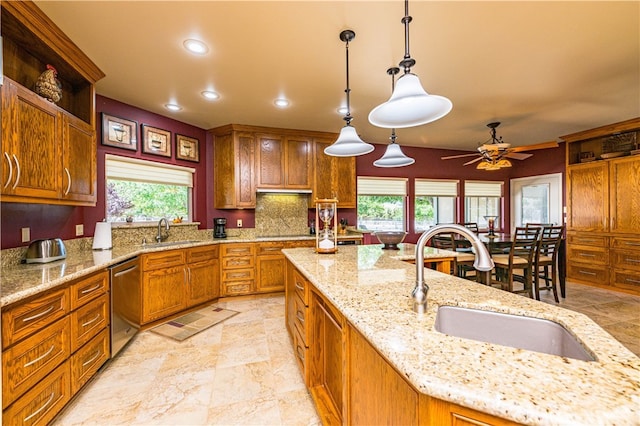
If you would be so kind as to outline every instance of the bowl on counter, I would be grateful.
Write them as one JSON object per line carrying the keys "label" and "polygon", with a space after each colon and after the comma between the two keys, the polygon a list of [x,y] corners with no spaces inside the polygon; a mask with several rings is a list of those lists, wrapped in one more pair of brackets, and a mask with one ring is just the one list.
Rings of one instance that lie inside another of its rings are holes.
{"label": "bowl on counter", "polygon": [[378,239],[384,245],[382,249],[389,250],[398,250],[397,245],[403,241],[407,234],[407,232],[403,231],[377,231],[373,233]]}

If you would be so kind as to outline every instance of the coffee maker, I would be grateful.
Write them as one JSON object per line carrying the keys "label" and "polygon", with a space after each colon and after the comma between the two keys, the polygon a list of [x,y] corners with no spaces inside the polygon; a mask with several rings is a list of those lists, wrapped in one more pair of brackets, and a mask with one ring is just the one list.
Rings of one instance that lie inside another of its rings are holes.
{"label": "coffee maker", "polygon": [[225,230],[226,222],[227,222],[226,218],[214,218],[214,238],[226,238],[227,236]]}

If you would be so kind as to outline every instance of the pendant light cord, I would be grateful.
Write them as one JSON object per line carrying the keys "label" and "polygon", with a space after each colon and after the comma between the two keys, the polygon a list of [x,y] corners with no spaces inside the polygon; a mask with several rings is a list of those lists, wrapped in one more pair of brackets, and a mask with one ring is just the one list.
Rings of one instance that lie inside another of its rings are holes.
{"label": "pendant light cord", "polygon": [[346,114],[343,119],[346,121],[347,126],[350,125],[352,118],[350,111],[350,96],[349,73],[349,42],[355,37],[355,33],[350,30],[346,30],[340,33],[340,39],[345,42],[346,70],[346,87],[345,91],[346,95],[346,102],[347,110]]}
{"label": "pendant light cord", "polygon": [[[392,81],[391,88],[392,88],[391,92],[393,95],[393,93],[395,89],[395,75],[399,72],[399,68],[397,67],[392,67],[387,70],[387,75],[388,73],[391,77],[391,83]],[[396,143],[396,129],[392,128],[390,139],[391,143]]]}
{"label": "pendant light cord", "polygon": [[410,68],[415,64],[415,60],[411,58],[409,48],[409,24],[412,20],[412,18],[409,14],[408,0],[405,0],[405,15],[401,21],[404,25],[405,29],[405,50],[404,59],[398,64],[404,68],[404,73],[406,74],[410,72]]}

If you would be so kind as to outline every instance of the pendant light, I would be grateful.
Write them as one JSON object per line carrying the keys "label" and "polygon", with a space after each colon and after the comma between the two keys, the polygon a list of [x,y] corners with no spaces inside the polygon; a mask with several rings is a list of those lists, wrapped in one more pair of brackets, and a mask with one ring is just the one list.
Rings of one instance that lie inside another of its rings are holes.
{"label": "pendant light", "polygon": [[[406,156],[402,151],[400,147],[396,142],[396,136],[395,129],[392,129],[390,139],[391,141],[382,157],[374,162],[374,166],[381,167],[398,167],[407,166],[416,163],[414,159]],[[395,76],[399,71],[399,67],[392,67],[387,70],[387,74],[391,75],[392,79],[392,93],[395,85]]]}
{"label": "pendant light", "polygon": [[347,124],[341,129],[338,139],[331,145],[324,150],[325,154],[332,156],[343,157],[356,156],[366,154],[374,150],[374,146],[361,140],[354,127],[351,126],[352,117],[350,113],[350,99],[349,76],[349,42],[355,38],[355,32],[351,30],[345,30],[340,33],[340,40],[345,41],[346,51],[346,92],[347,109],[346,114],[343,118]]}
{"label": "pendant light", "polygon": [[409,51],[409,24],[412,19],[408,10],[408,0],[405,0],[405,17],[400,21],[404,24],[405,32],[405,53],[404,58],[399,64],[404,70],[404,74],[398,79],[396,87],[388,101],[378,106],[371,111],[368,118],[371,124],[385,128],[404,128],[422,125],[438,120],[450,112],[452,108],[452,103],[448,98],[436,95],[430,95],[423,88],[417,75],[410,72],[411,67],[415,64],[415,60],[411,58]]}

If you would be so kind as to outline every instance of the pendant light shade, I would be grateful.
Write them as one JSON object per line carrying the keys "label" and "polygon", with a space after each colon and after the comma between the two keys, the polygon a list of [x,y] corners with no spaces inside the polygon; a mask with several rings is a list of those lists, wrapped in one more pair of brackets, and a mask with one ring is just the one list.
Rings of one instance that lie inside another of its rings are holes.
{"label": "pendant light shade", "polygon": [[452,101],[442,96],[428,94],[422,86],[418,77],[410,72],[411,68],[415,64],[415,60],[411,58],[409,50],[409,24],[412,19],[408,10],[408,0],[405,0],[405,15],[402,20],[405,31],[405,55],[399,65],[404,68],[404,75],[399,78],[396,86],[389,100],[373,109],[368,117],[371,124],[385,128],[404,128],[417,126],[429,123],[439,119],[448,114],[452,108]]}
{"label": "pendant light shade", "polygon": [[361,140],[356,131],[350,124],[352,117],[350,113],[350,98],[349,75],[349,42],[355,38],[355,32],[351,30],[345,30],[340,33],[340,40],[345,42],[346,58],[346,103],[347,111],[344,119],[347,123],[341,130],[338,139],[331,145],[323,150],[326,155],[341,157],[357,156],[369,153],[374,150],[374,146]]}
{"label": "pendant light shade", "polygon": [[355,128],[349,125],[345,125],[341,130],[338,139],[331,145],[324,150],[325,154],[338,157],[345,157],[362,155],[371,152],[374,148],[372,145],[362,141],[356,132]]}
{"label": "pendant light shade", "polygon": [[373,109],[369,115],[369,121],[376,126],[386,128],[404,128],[422,125],[440,119],[449,113],[452,108],[452,103],[448,98],[436,95],[429,95],[423,88],[417,75],[410,73],[406,73],[398,79],[396,86],[389,100]]}
{"label": "pendant light shade", "polygon": [[387,146],[384,156],[379,159],[373,162],[374,166],[381,167],[398,167],[407,166],[416,163],[414,159],[406,156],[402,151],[400,147],[397,143],[393,142]]}

